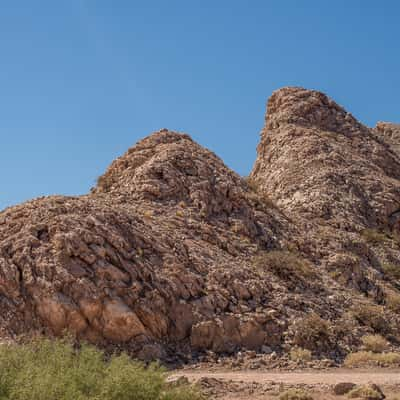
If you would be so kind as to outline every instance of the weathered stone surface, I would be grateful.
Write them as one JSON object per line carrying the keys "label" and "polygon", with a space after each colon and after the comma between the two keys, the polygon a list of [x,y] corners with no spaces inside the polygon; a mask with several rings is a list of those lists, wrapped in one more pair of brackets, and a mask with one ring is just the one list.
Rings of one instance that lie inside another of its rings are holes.
{"label": "weathered stone surface", "polygon": [[356,387],[356,384],[349,382],[342,382],[335,385],[334,384],[333,391],[335,395],[337,395],[341,396],[346,394]]}
{"label": "weathered stone surface", "polygon": [[387,122],[378,122],[375,128],[375,132],[378,137],[382,137],[385,142],[390,145],[391,148],[400,156],[400,124],[395,124]]}
{"label": "weathered stone surface", "polygon": [[[298,88],[284,88],[272,94],[254,168],[247,181],[228,169],[216,155],[196,143],[187,135],[163,129],[145,138],[112,163],[90,194],[78,197],[54,196],[40,198],[0,212],[0,335],[12,338],[19,334],[41,332],[60,336],[65,330],[103,346],[122,346],[143,359],[175,357],[205,351],[234,353],[242,349],[269,352],[288,349],[294,339],[293,329],[312,312],[327,321],[328,356],[342,355],[357,344],[358,337],[370,328],[349,314],[353,306],[378,304],[389,324],[388,334],[396,335],[400,317],[384,305],[388,294],[397,292],[396,283],[385,275],[385,264],[400,266],[400,250],[397,235],[400,231],[400,159],[396,151],[397,129],[384,124],[370,130],[322,93]],[[274,249],[274,264],[266,255]]]}
{"label": "weathered stone surface", "polygon": [[[382,285],[377,283],[376,274],[386,264],[400,265],[400,255],[398,241],[400,222],[400,157],[392,148],[398,142],[395,128],[390,128],[391,135],[376,132],[389,132],[386,124],[370,129],[362,125],[341,107],[321,93],[300,88],[285,88],[275,92],[269,100],[265,126],[261,134],[261,141],[258,147],[258,156],[251,174],[251,181],[297,223],[297,227],[302,231],[300,247],[323,269],[328,270],[337,281],[375,298],[376,302],[383,302]],[[384,141],[390,136],[390,144]]]}
{"label": "weathered stone surface", "polygon": [[251,175],[252,179],[266,191],[272,199],[290,215],[305,217],[319,223],[324,223],[342,230],[354,230],[367,226],[375,226],[386,223],[391,214],[399,209],[400,193],[400,160],[369,129],[362,125],[335,103],[319,92],[309,91],[299,88],[285,88],[274,93],[269,100],[266,122],[258,149],[258,157]]}

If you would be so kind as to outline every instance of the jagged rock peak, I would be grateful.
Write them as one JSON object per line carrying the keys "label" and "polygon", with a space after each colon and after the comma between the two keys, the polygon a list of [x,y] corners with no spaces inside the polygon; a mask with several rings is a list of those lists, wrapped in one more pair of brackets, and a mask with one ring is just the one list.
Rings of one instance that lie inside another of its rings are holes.
{"label": "jagged rock peak", "polygon": [[219,194],[223,197],[233,198],[235,194],[243,185],[243,181],[239,176],[224,165],[223,161],[212,152],[192,140],[188,135],[163,129],[152,134],[139,142],[111,164],[104,175],[99,178],[97,187],[93,193],[105,193],[128,196],[131,198],[173,202],[186,201],[193,203],[204,203],[205,197],[212,198]]}
{"label": "jagged rock peak", "polygon": [[284,87],[274,92],[269,99],[267,106],[266,125],[266,129],[274,129],[284,124],[295,124],[309,127],[313,126],[319,129],[342,133],[349,133],[366,129],[363,125],[358,122],[352,115],[323,93],[313,90],[309,90],[299,87]]}
{"label": "jagged rock peak", "polygon": [[265,126],[261,134],[261,140],[258,146],[258,156],[251,174],[252,179],[282,207],[288,212],[303,216],[309,221],[318,217],[337,225],[346,226],[348,230],[355,230],[375,224],[385,226],[389,215],[398,209],[400,188],[400,161],[393,151],[389,151],[386,139],[394,137],[396,131],[380,124],[375,130],[364,126],[327,96],[319,92],[300,88],[283,88],[273,93],[269,100]]}
{"label": "jagged rock peak", "polygon": [[131,192],[138,180],[137,174],[140,174],[144,167],[148,171],[147,165],[150,169],[154,179],[163,173],[155,170],[163,166],[159,165],[156,167],[152,162],[155,157],[165,154],[165,150],[167,150],[166,154],[172,156],[171,151],[177,148],[185,148],[189,149],[196,145],[189,135],[171,131],[165,128],[163,128],[158,131],[154,132],[138,142],[124,154],[113,161],[104,174],[98,178],[97,186],[93,191],[98,193],[105,192],[125,192],[129,191]]}

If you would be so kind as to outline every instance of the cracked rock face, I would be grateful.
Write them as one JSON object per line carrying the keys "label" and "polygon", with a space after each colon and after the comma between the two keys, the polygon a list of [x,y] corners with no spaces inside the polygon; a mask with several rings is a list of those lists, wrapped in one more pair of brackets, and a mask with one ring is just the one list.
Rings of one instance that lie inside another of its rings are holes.
{"label": "cracked rock face", "polygon": [[334,102],[321,93],[297,88],[284,88],[274,93],[269,100],[265,127],[262,132],[261,141],[258,147],[258,157],[251,175],[253,180],[263,188],[288,213],[312,219],[320,218],[333,224],[346,226],[350,229],[376,224],[384,224],[400,204],[400,160],[397,155],[389,151],[387,145],[374,135],[373,131],[363,126]]}
{"label": "cracked rock face", "polygon": [[375,128],[375,131],[377,135],[382,137],[385,142],[390,145],[393,150],[400,156],[400,124],[396,124],[385,122],[378,122]]}
{"label": "cracked rock face", "polygon": [[[388,324],[388,334],[396,336],[400,317],[387,306],[387,296],[398,293],[396,283],[386,278],[383,267],[388,264],[400,267],[400,248],[397,236],[400,232],[400,164],[397,128],[384,123],[370,130],[322,93],[298,88],[283,88],[271,96],[254,169],[247,181],[232,171],[214,154],[193,141],[189,136],[164,129],[145,138],[112,163],[90,194],[78,197],[53,196],[36,199],[0,212],[0,336],[10,338],[39,332],[51,335],[62,335],[66,331],[104,347],[121,347],[142,358],[182,359],[207,350],[222,353],[234,353],[242,349],[261,350],[265,345],[282,352],[298,337],[297,327],[311,315],[326,321],[330,337],[321,353],[337,357],[357,345],[359,336],[373,329],[350,312],[355,306],[377,306]],[[375,242],[365,233],[375,232]],[[342,334],[335,331],[343,325]]]}

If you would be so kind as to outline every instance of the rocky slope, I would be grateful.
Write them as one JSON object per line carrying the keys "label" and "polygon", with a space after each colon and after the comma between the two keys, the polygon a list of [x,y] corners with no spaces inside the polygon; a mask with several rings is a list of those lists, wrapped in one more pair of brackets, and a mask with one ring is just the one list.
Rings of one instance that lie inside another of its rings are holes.
{"label": "rocky slope", "polygon": [[399,344],[400,304],[400,175],[399,130],[395,125],[379,124],[373,129],[368,128],[323,94],[299,88],[282,88],[270,97],[256,162],[249,178],[245,179],[228,169],[219,158],[193,141],[189,136],[164,129],[145,138],[112,163],[90,194],[79,197],[46,196],[0,212],[0,328],[2,337],[14,338],[21,334],[41,333],[60,335],[67,330],[79,337],[103,346],[122,347],[144,359],[188,360],[207,351],[231,354],[243,349],[285,352],[295,345],[308,348],[316,355],[338,359],[359,346],[360,335],[376,331],[386,336],[395,348]]}

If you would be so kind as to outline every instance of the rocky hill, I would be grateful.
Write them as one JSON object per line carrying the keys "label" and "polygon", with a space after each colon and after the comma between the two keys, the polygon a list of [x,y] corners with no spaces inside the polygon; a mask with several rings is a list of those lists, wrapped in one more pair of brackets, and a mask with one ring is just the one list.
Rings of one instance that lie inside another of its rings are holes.
{"label": "rocky hill", "polygon": [[393,124],[379,123],[376,128],[367,128],[323,93],[297,88],[284,88],[273,93],[269,101],[257,159],[249,178],[243,178],[232,171],[214,154],[193,141],[189,136],[163,129],[148,136],[115,160],[88,195],[77,197],[49,196],[9,208],[0,213],[0,336],[13,339],[22,334],[62,335],[66,331],[105,347],[121,347],[144,359],[189,360],[207,351],[230,354],[246,349],[284,353],[294,346],[310,349],[316,355],[339,360],[358,346],[362,335],[375,332],[384,336],[397,348],[400,338],[400,128]]}

